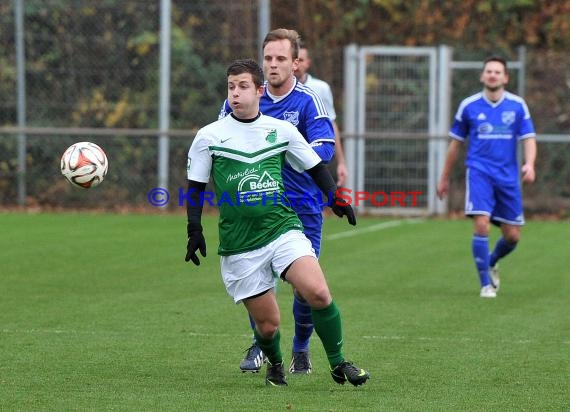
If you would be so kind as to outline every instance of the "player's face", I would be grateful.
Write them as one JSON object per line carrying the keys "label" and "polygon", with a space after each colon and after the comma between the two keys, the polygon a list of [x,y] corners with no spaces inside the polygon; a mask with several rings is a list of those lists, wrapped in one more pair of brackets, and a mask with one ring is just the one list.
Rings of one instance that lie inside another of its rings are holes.
{"label": "player's face", "polygon": [[258,115],[259,109],[259,100],[263,93],[263,85],[258,88],[254,84],[251,73],[243,73],[238,75],[232,75],[228,76],[228,95],[227,99],[234,114],[237,118],[244,119],[251,119]]}
{"label": "player's face", "polygon": [[292,47],[289,40],[284,39],[282,40],[278,40],[267,43],[263,51],[263,69],[265,78],[270,86],[274,88],[279,88],[287,83],[291,79],[293,72],[297,67],[297,59],[293,60],[292,53]]}
{"label": "player's face", "polygon": [[307,49],[303,48],[302,47],[299,51],[298,63],[297,68],[294,72],[294,75],[298,78],[296,79],[302,80],[307,72],[309,71],[311,61],[310,60]]}
{"label": "player's face", "polygon": [[491,91],[496,91],[503,88],[507,84],[508,80],[508,74],[506,73],[504,65],[500,62],[494,61],[489,61],[485,66],[481,75],[480,80],[483,84],[485,88]]}

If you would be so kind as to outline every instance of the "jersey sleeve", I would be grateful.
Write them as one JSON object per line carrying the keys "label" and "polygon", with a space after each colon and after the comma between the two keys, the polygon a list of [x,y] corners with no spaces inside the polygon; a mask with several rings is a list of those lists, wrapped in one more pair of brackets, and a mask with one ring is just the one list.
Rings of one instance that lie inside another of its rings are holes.
{"label": "jersey sleeve", "polygon": [[205,183],[209,182],[212,165],[212,157],[209,148],[211,140],[201,129],[197,134],[188,152],[187,169],[187,179]]}
{"label": "jersey sleeve", "polygon": [[[312,145],[315,145],[320,143],[329,142],[334,144],[335,138],[332,122],[329,117],[321,102],[320,106],[317,105],[314,100],[310,100],[306,105],[305,110],[303,110],[303,114],[305,123],[305,136],[308,143]],[[315,98],[320,100],[317,96]]]}
{"label": "jersey sleeve", "polygon": [[459,107],[454,117],[454,120],[451,127],[449,132],[449,136],[457,140],[464,141],[468,134],[468,127],[467,108],[465,102],[462,102]]}
{"label": "jersey sleeve", "polygon": [[218,115],[218,120],[223,118],[225,117],[232,112],[232,110],[228,103],[227,98],[222,105],[220,109],[220,111]]}
{"label": "jersey sleeve", "polygon": [[524,139],[536,136],[534,125],[526,102],[522,101],[521,106],[522,111],[520,125],[518,135],[518,139]]}
{"label": "jersey sleeve", "polygon": [[306,141],[299,131],[294,126],[288,127],[290,135],[289,143],[286,154],[286,159],[296,172],[300,173],[315,166],[321,162],[321,159]]}

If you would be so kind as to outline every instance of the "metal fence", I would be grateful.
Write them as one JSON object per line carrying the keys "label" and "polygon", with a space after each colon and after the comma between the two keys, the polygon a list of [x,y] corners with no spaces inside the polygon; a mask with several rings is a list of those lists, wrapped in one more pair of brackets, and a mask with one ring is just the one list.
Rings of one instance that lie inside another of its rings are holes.
{"label": "metal fence", "polygon": [[[172,197],[168,208],[177,208],[177,189],[185,187],[186,154],[197,128],[215,119],[225,95],[225,64],[234,58],[258,56],[260,37],[269,27],[263,0],[228,2],[224,0],[171,1],[168,53],[170,57],[168,111],[161,107],[161,85],[162,27],[161,0],[15,0],[0,2],[0,41],[5,47],[0,48],[0,208],[23,204],[45,208],[150,208],[147,192],[167,181]],[[449,65],[456,75],[449,82],[451,99],[447,107],[435,106],[434,89],[443,84],[432,64],[442,65],[440,54],[431,52],[414,58],[412,48],[401,48],[407,58],[372,58],[362,73],[346,71],[332,60],[336,78],[344,79],[344,85],[336,85],[337,106],[350,160],[351,187],[385,192],[420,191],[417,208],[375,208],[382,213],[422,213],[441,212],[433,193],[437,167],[429,164],[442,158],[446,143],[445,118],[448,122],[460,98],[477,89],[477,69],[457,66],[457,62],[484,58],[456,49]],[[570,146],[567,138],[553,133],[568,134],[568,130],[550,129],[557,122],[538,88],[544,88],[552,97],[568,90],[555,86],[567,82],[568,56],[529,50],[527,59],[520,59],[515,50],[511,58],[521,63],[527,74],[512,76],[511,89],[534,97],[528,103],[539,127],[538,182],[524,189],[528,212],[566,214],[570,208]],[[72,188],[59,173],[59,157],[72,142],[90,140],[105,148],[111,165],[105,182],[94,190]],[[463,209],[462,167],[456,166],[447,210]],[[547,71],[553,60],[562,68],[557,74]],[[342,47],[327,54],[344,54]],[[160,145],[161,139],[168,138],[168,145]],[[166,165],[161,174],[161,158]],[[364,101],[366,110],[357,109]]]}
{"label": "metal fence", "polygon": [[[480,89],[479,76],[483,60],[463,61],[455,59],[451,48],[446,46],[431,47],[358,46],[349,44],[345,50],[345,149],[350,171],[350,185],[356,192],[369,194],[371,198],[356,204],[360,212],[402,214],[436,214],[462,210],[464,187],[462,162],[457,162],[450,198],[443,201],[437,199],[435,191],[446,155],[450,122],[460,101]],[[570,159],[570,135],[543,135],[539,134],[537,170],[538,179],[535,185],[525,187],[527,198],[526,209],[532,213],[553,213],[566,215],[570,205],[568,186],[570,181],[570,168],[561,159]],[[513,60],[508,62],[510,77],[509,88],[524,97],[526,86],[526,48],[519,47]],[[404,200],[384,203],[374,200],[371,193],[385,193],[384,198],[392,198],[391,194],[416,194]]]}

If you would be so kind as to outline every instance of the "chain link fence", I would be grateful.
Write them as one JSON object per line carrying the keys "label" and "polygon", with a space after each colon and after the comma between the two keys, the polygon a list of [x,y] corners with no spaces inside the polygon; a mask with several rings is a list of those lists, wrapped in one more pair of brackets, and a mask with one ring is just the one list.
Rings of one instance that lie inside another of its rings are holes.
{"label": "chain link fence", "polygon": [[[26,205],[47,208],[93,208],[116,209],[151,208],[147,196],[149,191],[157,186],[160,64],[160,0],[24,0],[22,37],[25,50],[25,125],[29,128],[25,134],[25,176],[18,165],[19,142],[22,138],[22,130],[17,129],[19,104],[16,47],[18,36],[15,5],[17,1],[0,2],[0,79],[0,207],[18,206],[18,178],[25,177]],[[170,126],[169,169],[169,188],[173,198],[167,207],[176,209],[178,188],[185,188],[186,154],[197,128],[216,119],[219,108],[226,95],[225,68],[233,58],[258,57],[258,0],[235,0],[181,1],[172,1]],[[525,95],[540,134],[568,134],[570,129],[570,59],[567,53],[528,49]],[[539,140],[538,182],[525,188],[526,206],[531,213],[567,214],[570,209],[570,146],[567,141]],[[59,158],[70,144],[83,140],[93,141],[103,147],[109,158],[110,166],[106,181],[94,190],[82,190],[70,186],[59,173]],[[342,128],[342,55],[344,43],[334,48],[313,51],[313,60],[318,62],[317,73],[331,73],[339,120]],[[396,141],[387,145],[385,153],[371,159],[375,182],[386,187],[401,185],[402,176],[394,175],[387,181],[383,171],[386,163],[399,161],[400,144],[415,147],[424,142]],[[461,210],[463,203],[461,168],[457,166],[450,198],[450,210]],[[480,59],[481,55],[455,47],[456,56],[465,60]],[[272,15],[272,28],[281,26],[284,16]],[[317,39],[306,38],[310,43],[317,44]],[[468,73],[469,81],[477,73]]]}

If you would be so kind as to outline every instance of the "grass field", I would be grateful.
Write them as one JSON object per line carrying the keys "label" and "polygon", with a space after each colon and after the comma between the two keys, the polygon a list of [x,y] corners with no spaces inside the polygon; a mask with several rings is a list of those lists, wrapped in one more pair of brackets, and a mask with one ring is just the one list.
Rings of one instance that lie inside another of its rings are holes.
{"label": "grass field", "polygon": [[[336,300],[343,314],[346,356],[370,371],[371,379],[364,387],[337,386],[329,376],[325,355],[317,338],[312,339],[313,374],[306,376],[289,376],[288,388],[269,388],[264,385],[264,374],[241,374],[237,366],[250,342],[250,332],[244,307],[234,305],[224,290],[218,270],[216,217],[204,218],[209,255],[199,268],[185,262],[185,217],[169,215],[118,215],[81,213],[49,214],[0,213],[0,411],[72,411],[95,410],[140,411],[557,411],[570,410],[570,295],[568,222],[527,222],[519,249],[501,263],[502,285],[497,300],[478,298],[479,286],[470,251],[470,222],[466,220],[396,220],[360,218],[356,229],[335,218],[326,218],[322,262]],[[282,311],[283,350],[288,364],[292,338],[291,287],[281,284],[278,296]]]}

